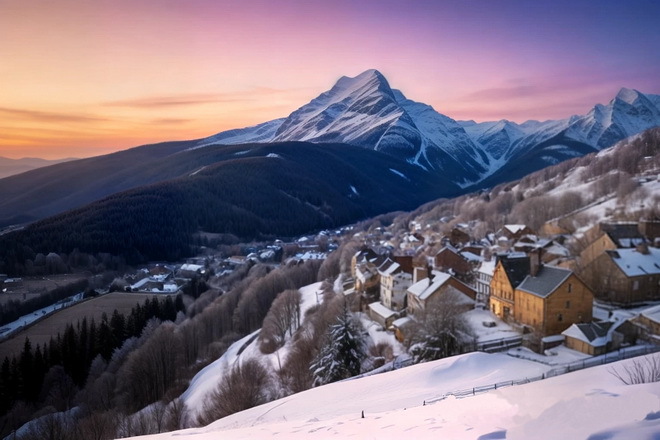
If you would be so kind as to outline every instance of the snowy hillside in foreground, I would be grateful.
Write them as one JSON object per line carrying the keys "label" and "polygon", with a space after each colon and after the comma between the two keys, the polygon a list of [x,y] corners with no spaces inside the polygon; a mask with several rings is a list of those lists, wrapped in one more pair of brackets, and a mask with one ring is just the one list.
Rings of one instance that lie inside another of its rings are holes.
{"label": "snowy hillside in foreground", "polygon": [[[553,366],[500,353],[491,354],[476,352],[366,377],[331,384],[286,397],[221,419],[206,427],[141,437],[148,440],[178,439],[187,440],[275,438],[288,439],[362,438],[393,439],[410,434],[417,438],[484,439],[556,439],[586,438],[592,434],[608,430],[619,436],[594,438],[644,438],[645,433],[660,433],[660,388],[659,384],[626,386],[608,372],[613,368],[621,370],[621,362],[526,384],[494,390],[468,398],[443,397],[452,392],[511,381],[521,381],[547,374]],[[201,410],[209,395],[232,364],[258,355],[274,369],[278,368],[277,354],[266,356],[260,355],[254,333],[237,342],[219,359],[198,373],[182,397],[194,418]],[[301,289],[303,312],[316,303],[320,282]],[[572,356],[585,356],[567,349],[555,356],[560,363],[570,362]],[[368,331],[377,342],[392,338],[387,332],[377,331],[373,325]],[[279,357],[286,357],[288,344],[280,350]],[[472,319],[480,322],[485,319],[480,314]],[[394,343],[395,355],[402,353]],[[498,333],[488,337],[505,337]],[[505,325],[498,332],[506,331]]]}
{"label": "snowy hillside in foreground", "polygon": [[520,361],[502,354],[471,353],[402,369],[393,372],[327,385],[281,399],[222,419],[206,427],[141,437],[152,440],[173,439],[189,440],[277,438],[286,439],[364,438],[383,439],[416,438],[485,439],[657,439],[660,434],[660,384],[624,385],[609,372],[612,368],[620,369],[631,360],[584,370],[532,383],[500,389],[460,399],[452,397],[424,405],[424,400],[428,401],[448,390],[464,389],[471,386],[495,382],[505,377],[539,374],[546,367],[532,362]]}

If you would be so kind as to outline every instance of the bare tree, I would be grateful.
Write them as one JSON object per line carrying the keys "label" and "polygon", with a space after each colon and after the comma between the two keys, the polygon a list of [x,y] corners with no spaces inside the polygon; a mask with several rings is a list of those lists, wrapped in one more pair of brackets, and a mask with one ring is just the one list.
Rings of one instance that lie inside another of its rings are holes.
{"label": "bare tree", "polygon": [[153,334],[141,348],[130,354],[126,362],[120,371],[118,381],[121,385],[120,388],[122,405],[125,410],[132,412],[161,399],[165,394],[170,386],[176,383],[178,378],[179,368],[180,339],[173,323],[164,323]]}
{"label": "bare tree", "polygon": [[250,359],[242,363],[237,363],[222,379],[217,388],[210,397],[198,419],[199,425],[205,425],[223,417],[268,402],[274,395],[271,377],[266,369],[255,359]]}
{"label": "bare tree", "polygon": [[77,423],[77,437],[81,440],[103,440],[113,438],[117,435],[116,428],[118,415],[113,411],[108,411],[106,412],[93,412],[88,416],[79,420]]}
{"label": "bare tree", "polygon": [[630,362],[625,363],[621,365],[620,370],[615,367],[610,368],[608,371],[622,382],[627,385],[647,383],[660,382],[660,355],[657,354],[634,359]]}
{"label": "bare tree", "polygon": [[65,413],[54,413],[42,417],[37,420],[32,422],[28,432],[20,437],[21,439],[30,440],[75,440],[75,427],[69,415]]}
{"label": "bare tree", "polygon": [[295,289],[289,289],[281,293],[277,296],[264,320],[260,336],[261,342],[260,346],[263,353],[271,353],[283,346],[286,340],[287,333],[291,337],[300,325],[301,321],[301,315],[300,306],[302,298],[301,293]]}
{"label": "bare tree", "polygon": [[460,353],[464,344],[472,341],[472,331],[467,321],[463,315],[465,307],[461,300],[462,294],[455,292],[447,292],[440,295],[440,297],[430,302],[422,312],[416,314],[415,324],[411,330],[411,336],[407,342],[415,360],[420,362],[442,358]]}
{"label": "bare tree", "polygon": [[168,404],[165,425],[165,429],[168,431],[173,431],[187,428],[190,426],[189,413],[188,409],[184,401],[180,398],[176,398]]}

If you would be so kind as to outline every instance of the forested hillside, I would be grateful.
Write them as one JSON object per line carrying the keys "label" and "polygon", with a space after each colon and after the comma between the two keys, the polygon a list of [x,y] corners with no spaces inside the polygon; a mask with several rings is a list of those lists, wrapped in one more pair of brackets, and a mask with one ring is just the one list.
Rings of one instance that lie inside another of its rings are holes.
{"label": "forested hillside", "polygon": [[212,147],[180,153],[177,161],[189,161],[186,167],[196,164],[195,171],[182,177],[120,193],[81,208],[34,223],[22,230],[0,236],[0,271],[21,274],[24,261],[34,259],[35,253],[69,253],[75,249],[87,253],[109,253],[122,256],[131,263],[149,260],[175,260],[192,253],[193,234],[199,231],[229,234],[243,240],[282,236],[286,237],[345,224],[389,211],[412,209],[441,195],[455,194],[457,187],[416,167],[398,162],[384,154],[341,144],[282,143],[282,144]]}

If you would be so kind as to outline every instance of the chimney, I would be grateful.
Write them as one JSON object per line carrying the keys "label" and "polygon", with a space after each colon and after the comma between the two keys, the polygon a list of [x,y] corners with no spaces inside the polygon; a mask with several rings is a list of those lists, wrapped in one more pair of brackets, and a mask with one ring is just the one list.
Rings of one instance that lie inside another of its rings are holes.
{"label": "chimney", "polygon": [[430,275],[427,269],[425,269],[421,267],[415,267],[413,271],[413,284],[426,278]]}
{"label": "chimney", "polygon": [[648,246],[649,245],[645,242],[642,242],[636,246],[636,250],[641,254],[645,255],[649,255],[650,253]]}
{"label": "chimney", "polygon": [[532,277],[536,277],[539,271],[542,266],[542,261],[541,259],[542,249],[538,248],[531,251],[529,255],[530,259],[530,274]]}

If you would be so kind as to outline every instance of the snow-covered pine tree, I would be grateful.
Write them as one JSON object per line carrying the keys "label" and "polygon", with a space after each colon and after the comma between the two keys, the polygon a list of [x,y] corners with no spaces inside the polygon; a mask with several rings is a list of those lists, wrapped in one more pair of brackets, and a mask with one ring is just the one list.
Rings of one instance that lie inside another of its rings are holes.
{"label": "snow-covered pine tree", "polygon": [[348,303],[344,301],[343,307],[335,323],[329,327],[325,342],[317,356],[310,366],[314,379],[314,386],[322,385],[351,377],[360,373],[362,360],[366,357],[366,350],[362,327],[359,321],[354,318],[348,307]]}

